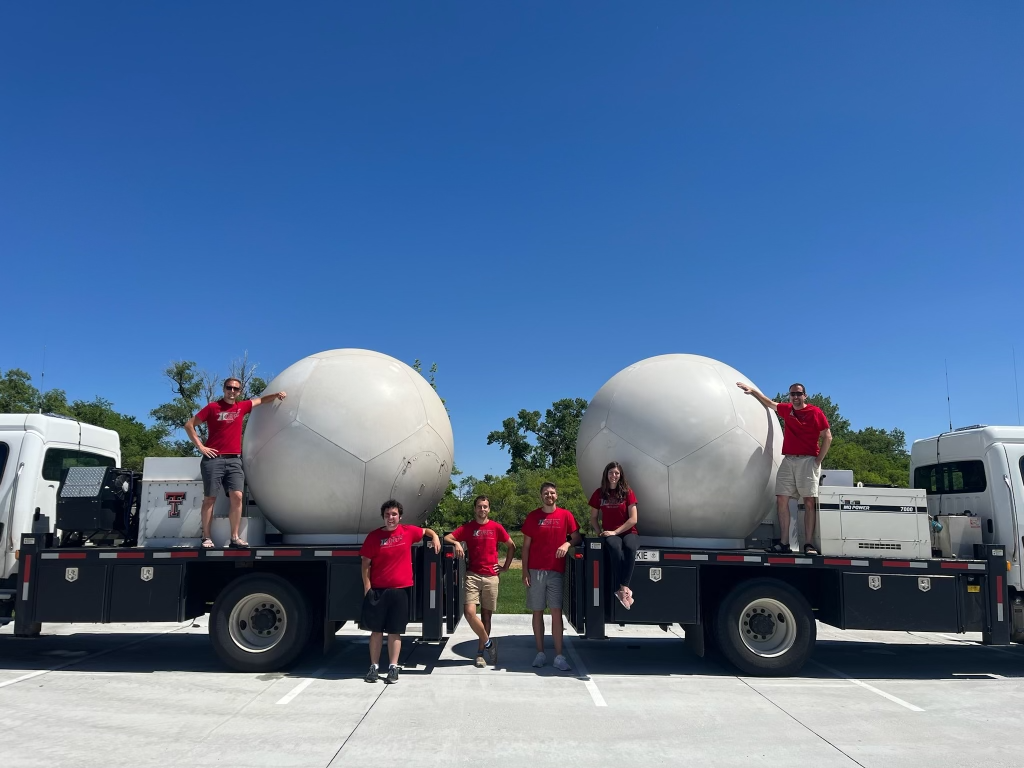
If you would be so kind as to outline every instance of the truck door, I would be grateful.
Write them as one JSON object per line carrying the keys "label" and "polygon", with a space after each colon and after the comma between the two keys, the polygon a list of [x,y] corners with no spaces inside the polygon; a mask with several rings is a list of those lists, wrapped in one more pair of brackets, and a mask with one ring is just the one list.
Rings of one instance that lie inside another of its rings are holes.
{"label": "truck door", "polygon": [[1008,513],[1000,515],[998,510],[993,510],[993,518],[1008,520],[1009,525],[1001,541],[995,543],[1005,543],[1008,548],[1007,556],[1013,563],[1008,579],[1009,584],[1019,590],[1024,589],[1024,574],[1021,567],[1024,553],[1024,478],[1024,445],[1009,443],[994,446],[989,450],[1005,452],[1006,463],[1003,467],[1003,476],[992,478],[993,486],[999,485],[999,490],[993,489],[993,500],[995,505],[1000,505],[1002,497],[1007,500],[1009,508]]}
{"label": "truck door", "polygon": [[0,434],[0,582],[4,579],[13,568],[14,553],[22,532],[14,530],[14,506],[18,483],[19,457],[23,434],[12,432]]}

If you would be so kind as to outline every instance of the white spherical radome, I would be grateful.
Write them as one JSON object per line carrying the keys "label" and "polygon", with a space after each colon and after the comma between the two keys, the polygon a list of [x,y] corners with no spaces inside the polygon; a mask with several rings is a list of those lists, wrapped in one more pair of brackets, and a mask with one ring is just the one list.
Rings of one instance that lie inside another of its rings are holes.
{"label": "white spherical radome", "polygon": [[381,525],[380,504],[393,497],[404,506],[403,523],[418,525],[439,502],[448,486],[454,457],[454,441],[449,417],[441,400],[426,380],[405,363],[384,354],[362,349],[336,349],[312,355],[290,366],[268,384],[267,393],[286,391],[287,399],[253,409],[243,437],[243,462],[247,480],[258,508],[285,535],[331,537],[341,542],[349,537],[357,538]]}
{"label": "white spherical radome", "polygon": [[619,461],[638,500],[638,531],[650,544],[741,547],[745,538],[774,510],[774,480],[781,460],[781,428],[776,416],[735,385],[749,380],[733,368],[711,358],[687,354],[669,354],[643,360],[614,375],[595,395],[582,419],[577,444],[577,466],[582,486],[588,494],[600,486],[602,469],[611,461]]}

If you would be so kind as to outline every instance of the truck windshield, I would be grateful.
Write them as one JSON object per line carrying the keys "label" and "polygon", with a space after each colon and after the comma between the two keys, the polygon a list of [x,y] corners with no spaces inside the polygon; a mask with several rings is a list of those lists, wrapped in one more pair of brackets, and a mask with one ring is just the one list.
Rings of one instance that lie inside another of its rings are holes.
{"label": "truck windshield", "polygon": [[115,463],[114,459],[96,454],[70,449],[51,448],[46,451],[42,469],[42,479],[53,481],[60,481],[62,471],[72,467],[113,467]]}

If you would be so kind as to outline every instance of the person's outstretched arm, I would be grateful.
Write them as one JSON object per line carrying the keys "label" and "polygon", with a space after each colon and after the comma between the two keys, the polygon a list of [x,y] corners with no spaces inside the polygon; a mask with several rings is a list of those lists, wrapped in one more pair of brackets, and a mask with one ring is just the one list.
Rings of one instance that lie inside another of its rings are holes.
{"label": "person's outstretched arm", "polygon": [[779,404],[764,395],[752,386],[745,384],[741,382],[737,382],[737,387],[744,391],[745,394],[755,397],[764,407],[776,412]]}

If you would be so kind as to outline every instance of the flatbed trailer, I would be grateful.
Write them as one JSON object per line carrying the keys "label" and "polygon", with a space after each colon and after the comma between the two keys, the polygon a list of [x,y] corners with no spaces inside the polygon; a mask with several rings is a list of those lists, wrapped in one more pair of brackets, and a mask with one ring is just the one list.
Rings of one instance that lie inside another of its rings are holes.
{"label": "flatbed trailer", "polygon": [[[55,548],[52,534],[23,535],[21,539],[13,634],[24,638],[39,635],[42,623],[181,622],[210,613],[209,631],[215,652],[225,664],[239,671],[270,671],[290,664],[310,643],[327,645],[344,622],[358,622],[363,596],[358,545],[276,545],[246,549],[107,547]],[[462,616],[461,589],[466,561],[454,557],[453,547],[445,545],[439,553],[420,543],[413,547],[414,584],[411,590],[409,621],[421,625],[421,639],[436,642],[455,630]]]}
{"label": "flatbed trailer", "polygon": [[812,654],[816,637],[815,620],[842,629],[951,632],[981,632],[983,644],[1008,646],[1011,641],[1009,599],[1006,575],[1010,564],[1002,545],[975,545],[975,559],[899,559],[814,556],[796,554],[776,555],[758,551],[716,551],[641,546],[630,585],[636,601],[628,611],[613,597],[603,541],[597,537],[574,549],[566,570],[563,611],[568,623],[585,639],[605,639],[609,624],[682,625],[687,646],[701,656],[714,645],[738,669],[752,675],[791,675],[800,669]]}
{"label": "flatbed trailer", "polygon": [[[976,558],[907,560],[770,554],[758,551],[726,551],[641,547],[631,584],[636,603],[627,611],[612,595],[604,542],[596,537],[569,551],[562,608],[567,622],[586,640],[607,639],[606,628],[611,624],[682,625],[686,646],[702,657],[712,646],[743,672],[754,675],[792,675],[811,657],[816,639],[815,620],[843,629],[951,632],[981,632],[984,644],[1010,645],[1010,618],[1005,547],[998,545],[976,545]],[[16,636],[38,636],[43,622],[84,623],[183,621],[210,613],[209,631],[215,652],[225,664],[239,671],[268,671],[287,666],[311,643],[326,645],[344,622],[358,621],[362,597],[359,545],[276,545],[249,549],[54,547],[51,534],[22,535],[14,623]],[[421,624],[421,639],[436,642],[455,631],[462,616],[461,593],[466,564],[446,544],[438,554],[421,544],[413,548],[415,582],[411,591],[410,622]]]}

